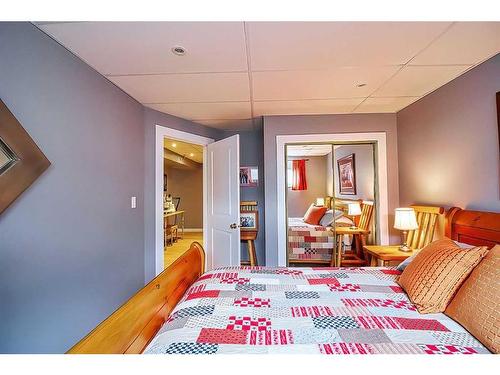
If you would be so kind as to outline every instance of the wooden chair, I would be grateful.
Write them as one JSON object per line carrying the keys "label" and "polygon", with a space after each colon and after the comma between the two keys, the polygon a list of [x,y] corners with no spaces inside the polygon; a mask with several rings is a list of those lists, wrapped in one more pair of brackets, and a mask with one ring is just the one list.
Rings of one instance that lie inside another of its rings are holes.
{"label": "wooden chair", "polygon": [[[175,216],[174,220],[174,224],[169,224],[165,221],[164,228],[164,246],[174,245],[172,244],[177,241],[178,237],[178,229],[177,216]],[[176,211],[178,211],[178,209],[180,202],[181,198],[179,197],[172,197],[172,201],[175,206]]]}
{"label": "wooden chair", "polygon": [[407,240],[407,245],[412,249],[421,249],[433,241],[436,226],[438,217],[444,213],[444,207],[426,206],[413,205],[409,207],[414,208],[419,229],[408,231]]}
{"label": "wooden chair", "polygon": [[[355,252],[351,252],[345,253],[342,256],[340,265],[343,267],[353,267],[366,266],[367,264],[366,258],[363,252],[363,247],[366,243],[366,235],[359,234],[355,234],[353,240],[354,245],[355,243]],[[361,205],[361,214],[358,220],[355,220],[356,227],[364,230],[370,232],[374,209],[374,201],[363,201]]]}

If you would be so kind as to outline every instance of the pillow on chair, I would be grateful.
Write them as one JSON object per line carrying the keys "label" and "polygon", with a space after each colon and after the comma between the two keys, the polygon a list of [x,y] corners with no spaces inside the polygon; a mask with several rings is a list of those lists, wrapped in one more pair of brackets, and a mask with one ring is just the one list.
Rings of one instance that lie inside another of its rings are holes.
{"label": "pillow on chair", "polygon": [[465,328],[490,350],[497,354],[500,352],[500,333],[498,327],[500,327],[500,256],[500,245],[497,245],[490,250],[486,256],[472,272],[460,288],[446,309],[444,313],[459,323]]}
{"label": "pillow on chair", "polygon": [[406,292],[420,313],[436,313],[443,312],[451,299],[462,283],[486,254],[488,250],[484,247],[477,247],[469,249],[462,249],[451,240],[446,238],[431,243],[422,249],[405,269],[398,279],[398,283]]}
{"label": "pillow on chair", "polygon": [[304,222],[313,225],[318,225],[321,219],[327,210],[327,207],[321,206],[316,206],[312,204],[311,204],[303,218]]}

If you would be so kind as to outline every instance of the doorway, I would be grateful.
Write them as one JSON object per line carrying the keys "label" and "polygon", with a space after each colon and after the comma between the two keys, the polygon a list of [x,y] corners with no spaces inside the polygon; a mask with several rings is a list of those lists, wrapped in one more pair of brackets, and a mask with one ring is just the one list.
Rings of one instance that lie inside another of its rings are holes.
{"label": "doorway", "polygon": [[181,141],[170,138],[164,138],[164,177],[163,181],[164,233],[164,263],[165,269],[182,255],[189,247],[191,243],[195,241],[203,245],[203,153],[204,145]]}
{"label": "doorway", "polygon": [[[165,268],[165,200],[170,190],[168,174],[166,184],[167,194],[165,194],[165,168],[165,153],[170,154],[174,157],[186,159],[193,158],[189,155],[195,151],[188,151],[186,155],[173,155],[182,143],[187,147],[202,148],[202,158],[197,159],[201,162],[202,176],[202,230],[203,246],[205,250],[205,269],[209,270],[215,267],[240,265],[240,232],[237,224],[240,220],[239,207],[239,136],[235,135],[218,141],[194,134],[156,125],[155,144],[155,275],[160,274]],[[188,238],[190,232],[185,230],[193,229],[195,234],[201,228],[186,228],[186,215],[182,224],[182,217],[175,213],[178,218],[177,236],[183,237],[187,240],[184,244],[187,250],[191,242]],[[172,212],[179,210],[181,206],[175,207],[174,195],[170,194],[168,205]],[[184,233],[181,232],[184,223]]]}

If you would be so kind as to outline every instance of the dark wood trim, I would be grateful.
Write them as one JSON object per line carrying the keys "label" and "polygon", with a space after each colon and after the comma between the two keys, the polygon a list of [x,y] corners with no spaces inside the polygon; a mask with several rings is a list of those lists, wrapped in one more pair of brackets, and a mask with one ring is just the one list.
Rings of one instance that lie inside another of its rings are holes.
{"label": "dark wood trim", "polygon": [[0,173],[0,214],[35,181],[49,166],[50,162],[4,103],[0,99],[0,139],[4,144],[3,149],[9,148],[7,152],[11,157],[11,164]]}

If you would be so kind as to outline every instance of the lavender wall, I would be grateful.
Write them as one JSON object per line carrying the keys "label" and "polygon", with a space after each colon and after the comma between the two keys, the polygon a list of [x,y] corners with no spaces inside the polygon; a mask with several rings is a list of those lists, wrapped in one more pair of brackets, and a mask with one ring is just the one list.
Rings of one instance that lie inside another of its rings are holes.
{"label": "lavender wall", "polygon": [[401,111],[397,114],[398,134],[400,196],[401,204],[406,205],[413,203],[443,205],[447,207],[454,206],[465,208],[500,212],[499,172],[499,151],[496,102],[495,98],[496,92],[500,91],[500,54]]}
{"label": "lavender wall", "polygon": [[[0,23],[0,97],[43,151],[52,163],[48,170],[0,216],[0,352],[45,353],[64,352],[140,288],[144,281],[144,214],[143,207],[144,185],[144,135],[142,106],[69,52],[29,23]],[[137,196],[137,209],[130,209],[130,196]]]}
{"label": "lavender wall", "polygon": [[[276,135],[299,134],[344,133],[367,132],[385,132],[387,136],[387,152],[389,215],[389,220],[392,224],[394,210],[399,204],[397,140],[396,114],[349,114],[347,115],[321,115],[299,116],[272,116],[264,117],[264,155],[266,211],[266,265],[271,266],[277,265],[278,256],[277,247],[277,231],[276,218],[277,214],[276,149]],[[396,244],[399,240],[399,234],[391,229],[391,242]]]}

